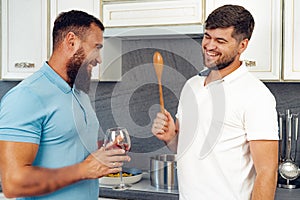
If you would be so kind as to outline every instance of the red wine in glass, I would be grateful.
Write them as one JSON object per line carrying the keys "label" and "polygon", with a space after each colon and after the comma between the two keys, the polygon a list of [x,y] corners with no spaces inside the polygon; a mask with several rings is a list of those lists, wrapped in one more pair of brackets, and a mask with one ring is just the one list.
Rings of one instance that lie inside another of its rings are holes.
{"label": "red wine in glass", "polygon": [[125,143],[121,144],[116,144],[115,146],[118,148],[125,150],[127,153],[130,149],[130,148],[129,144]]}

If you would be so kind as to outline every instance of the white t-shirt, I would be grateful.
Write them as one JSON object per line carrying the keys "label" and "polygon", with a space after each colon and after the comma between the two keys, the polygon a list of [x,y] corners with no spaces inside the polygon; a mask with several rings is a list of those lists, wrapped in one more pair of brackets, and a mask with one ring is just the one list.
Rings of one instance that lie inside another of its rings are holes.
{"label": "white t-shirt", "polygon": [[249,148],[248,140],[278,140],[278,130],[276,104],[274,97],[264,84],[247,71],[246,67],[243,65],[222,79],[204,86],[205,77],[195,76],[188,80],[182,91],[177,112],[177,117],[179,121],[179,134],[177,155],[178,175],[180,199],[193,200],[246,200],[250,199],[255,177],[255,171]]}

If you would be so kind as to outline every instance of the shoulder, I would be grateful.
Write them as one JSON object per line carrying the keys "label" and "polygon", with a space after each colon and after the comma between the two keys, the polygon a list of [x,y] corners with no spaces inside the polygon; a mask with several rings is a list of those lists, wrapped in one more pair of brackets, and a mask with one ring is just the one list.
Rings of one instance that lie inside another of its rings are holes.
{"label": "shoulder", "polygon": [[5,103],[6,104],[11,104],[15,105],[16,103],[19,104],[27,105],[34,104],[37,106],[38,102],[40,98],[40,94],[36,90],[41,87],[41,81],[42,73],[38,72],[37,72],[32,75],[26,79],[22,81],[17,85],[11,89],[5,94],[1,100],[1,104]]}
{"label": "shoulder", "polygon": [[274,98],[273,94],[271,92],[267,86],[260,80],[252,74],[249,72],[247,76],[246,83],[248,84],[245,84],[247,88],[252,94],[261,95],[262,95],[262,97]]}
{"label": "shoulder", "polygon": [[4,112],[6,109],[9,113],[10,112],[14,110],[19,110],[19,111],[23,110],[31,112],[42,107],[43,107],[39,97],[35,94],[34,94],[30,88],[26,87],[24,87],[16,86],[16,87],[12,89],[1,99],[1,103],[0,106],[1,112]]}
{"label": "shoulder", "polygon": [[243,79],[242,88],[239,88],[244,91],[242,92],[244,101],[251,109],[251,107],[260,105],[262,107],[266,106],[267,108],[268,106],[272,107],[276,106],[276,100],[274,96],[266,85],[260,80],[252,74],[249,72]]}
{"label": "shoulder", "polygon": [[243,74],[230,83],[230,84],[233,90],[237,92],[243,94],[248,98],[251,97],[251,100],[253,97],[257,97],[255,98],[258,99],[266,97],[270,98],[274,98],[274,96],[273,95],[265,84],[251,73],[252,72],[246,71]]}

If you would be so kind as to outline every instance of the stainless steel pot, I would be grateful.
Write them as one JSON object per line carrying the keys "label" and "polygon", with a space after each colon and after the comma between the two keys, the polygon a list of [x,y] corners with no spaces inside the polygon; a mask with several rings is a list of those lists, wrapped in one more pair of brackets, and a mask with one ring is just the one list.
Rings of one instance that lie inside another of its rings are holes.
{"label": "stainless steel pot", "polygon": [[157,188],[164,189],[169,189],[171,190],[178,189],[177,170],[177,163],[175,159],[176,155],[172,154],[163,154],[161,155],[157,155],[150,158],[150,177],[151,185]]}

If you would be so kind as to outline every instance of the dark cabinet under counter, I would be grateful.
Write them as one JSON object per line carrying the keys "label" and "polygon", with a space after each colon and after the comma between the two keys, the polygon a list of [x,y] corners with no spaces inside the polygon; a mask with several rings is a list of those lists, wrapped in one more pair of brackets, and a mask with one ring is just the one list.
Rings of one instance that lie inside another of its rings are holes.
{"label": "dark cabinet under counter", "polygon": [[[124,191],[116,191],[111,188],[112,187],[106,186],[100,186],[99,191],[100,189],[100,197],[113,198],[119,199],[136,200],[151,200],[155,199],[168,200],[177,200],[179,199],[179,195],[177,190],[170,190],[158,189],[150,185],[150,180],[146,178],[143,178],[139,183],[133,184],[132,188],[129,189]],[[299,200],[300,198],[300,189],[289,189],[277,188],[276,193],[275,200]]]}
{"label": "dark cabinet under counter", "polygon": [[300,198],[300,190],[299,188],[295,189],[289,189],[277,188],[276,193],[275,200],[299,200]]}

